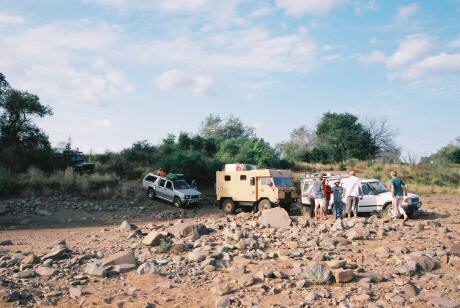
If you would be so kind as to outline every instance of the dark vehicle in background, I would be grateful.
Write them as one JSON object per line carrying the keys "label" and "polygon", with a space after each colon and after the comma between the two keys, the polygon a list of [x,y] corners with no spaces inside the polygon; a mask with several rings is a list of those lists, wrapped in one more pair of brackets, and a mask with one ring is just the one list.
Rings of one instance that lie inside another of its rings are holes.
{"label": "dark vehicle in background", "polygon": [[94,164],[87,161],[82,152],[81,152],[77,150],[64,150],[62,153],[64,159],[68,167],[72,167],[75,172],[77,172],[81,174],[85,173],[89,174],[94,172]]}

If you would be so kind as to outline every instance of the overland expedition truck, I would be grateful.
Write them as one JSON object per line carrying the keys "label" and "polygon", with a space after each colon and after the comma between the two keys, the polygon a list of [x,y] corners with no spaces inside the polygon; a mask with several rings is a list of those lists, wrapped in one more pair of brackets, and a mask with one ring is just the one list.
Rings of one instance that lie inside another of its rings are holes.
{"label": "overland expedition truck", "polygon": [[238,164],[236,168],[226,166],[225,171],[216,171],[216,188],[217,204],[219,208],[223,208],[226,214],[234,214],[238,207],[260,211],[275,206],[281,206],[289,210],[290,204],[297,202],[297,195],[291,171],[286,170],[264,169],[259,170],[251,168],[247,169]]}

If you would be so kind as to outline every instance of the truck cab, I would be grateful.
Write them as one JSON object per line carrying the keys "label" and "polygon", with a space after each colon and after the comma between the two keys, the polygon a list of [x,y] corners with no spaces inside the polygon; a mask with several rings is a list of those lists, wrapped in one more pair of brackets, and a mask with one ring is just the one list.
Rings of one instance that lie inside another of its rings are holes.
{"label": "truck cab", "polygon": [[297,195],[291,171],[286,170],[266,169],[259,169],[243,170],[246,168],[237,168],[237,170],[225,171],[216,171],[216,191],[217,203],[220,208],[223,208],[226,214],[234,214],[237,208],[243,208],[251,210],[262,210],[271,208],[275,206],[281,206],[288,209],[291,205],[297,201]]}

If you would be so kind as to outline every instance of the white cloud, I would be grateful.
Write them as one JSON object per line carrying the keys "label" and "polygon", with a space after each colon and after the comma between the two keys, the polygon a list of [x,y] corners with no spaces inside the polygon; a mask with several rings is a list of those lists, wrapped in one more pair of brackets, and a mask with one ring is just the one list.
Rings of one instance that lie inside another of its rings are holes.
{"label": "white cloud", "polygon": [[371,54],[363,55],[359,56],[358,58],[360,62],[366,65],[368,65],[381,62],[385,62],[386,58],[386,56],[382,51],[378,50],[374,50]]}
{"label": "white cloud", "polygon": [[20,25],[24,23],[24,19],[22,16],[14,15],[4,11],[0,11],[0,27],[5,26],[9,26]]}
{"label": "white cloud", "polygon": [[400,42],[399,48],[389,57],[386,63],[391,68],[395,68],[400,67],[416,60],[427,53],[432,45],[430,37],[424,34],[416,34],[408,36]]}
{"label": "white cloud", "polygon": [[396,17],[396,19],[401,20],[406,20],[412,16],[420,12],[420,7],[417,3],[413,3],[408,5],[399,7]]}
{"label": "white cloud", "polygon": [[448,74],[460,72],[460,54],[450,54],[442,53],[435,56],[431,56],[424,59],[418,62],[411,66],[406,70],[402,73],[401,78],[407,80],[411,80],[418,79],[422,77],[443,74]]}
{"label": "white cloud", "polygon": [[263,6],[261,7],[256,9],[250,13],[249,13],[247,17],[251,18],[255,18],[264,17],[271,14],[273,11],[275,9],[269,6]]}
{"label": "white cloud", "polygon": [[366,11],[376,11],[378,10],[378,6],[376,0],[370,0],[366,2],[365,3],[357,2],[355,6],[355,14],[358,16],[362,16],[363,12]]}
{"label": "white cloud", "polygon": [[104,119],[97,121],[93,123],[95,127],[106,129],[111,128],[113,123],[112,122],[111,120],[107,119]]}
{"label": "white cloud", "polygon": [[191,90],[194,93],[200,95],[211,95],[215,94],[215,79],[211,75],[207,74],[192,74],[181,70],[173,69],[164,72],[157,76],[153,80],[161,90],[175,90],[183,88]]}
{"label": "white cloud", "polygon": [[334,9],[340,6],[347,1],[341,0],[301,0],[303,1],[295,0],[275,0],[278,7],[285,10],[287,14],[293,16],[298,17],[306,15],[326,15]]}
{"label": "white cloud", "polygon": [[21,27],[16,27],[0,32],[0,69],[12,83],[16,87],[24,89],[39,95],[43,102],[53,105],[60,104],[94,104],[98,105],[106,103],[121,95],[128,93],[133,90],[133,87],[119,70],[112,68],[107,64],[91,65],[94,61],[98,62],[99,55],[108,53],[119,39],[119,29],[103,23],[93,24],[83,21],[79,22],[56,23],[39,26],[25,25]]}

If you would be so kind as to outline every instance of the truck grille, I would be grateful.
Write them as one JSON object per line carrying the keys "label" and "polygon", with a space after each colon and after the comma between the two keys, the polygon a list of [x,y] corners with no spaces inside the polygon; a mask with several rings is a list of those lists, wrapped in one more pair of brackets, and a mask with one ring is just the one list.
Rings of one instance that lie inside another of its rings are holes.
{"label": "truck grille", "polygon": [[192,194],[191,199],[198,199],[199,197],[199,195],[193,195]]}

